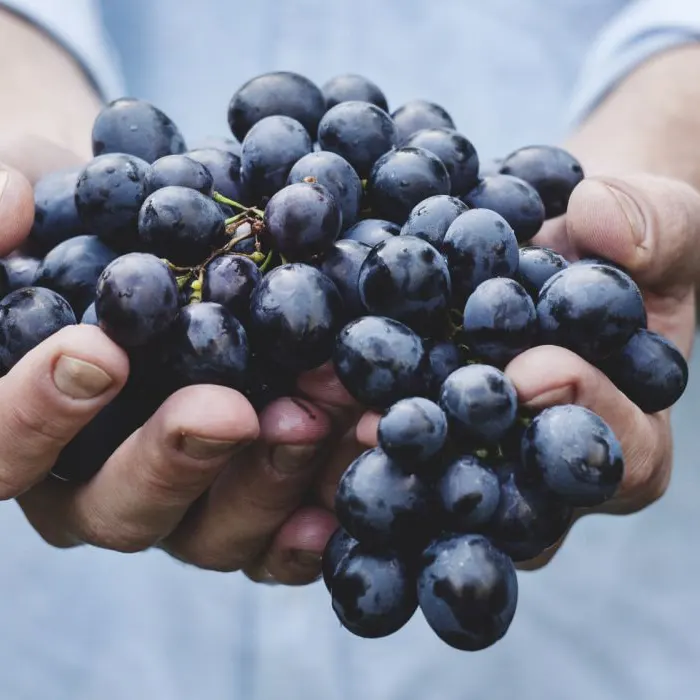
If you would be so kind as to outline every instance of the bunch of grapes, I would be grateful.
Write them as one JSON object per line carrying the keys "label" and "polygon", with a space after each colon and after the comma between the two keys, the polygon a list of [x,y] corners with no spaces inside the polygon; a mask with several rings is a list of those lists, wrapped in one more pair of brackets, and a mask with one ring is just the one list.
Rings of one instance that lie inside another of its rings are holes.
{"label": "bunch of grapes", "polygon": [[319,88],[300,75],[279,71],[254,78],[235,92],[227,111],[233,138],[209,140],[189,149],[176,125],[157,107],[137,99],[118,99],[97,116],[92,133],[94,157],[84,168],[51,173],[35,185],[35,223],[24,249],[1,261],[0,366],[7,373],[29,350],[67,324],[95,324],[128,352],[132,369],[125,389],[64,449],[52,475],[74,483],[90,479],[109,454],[173,392],[187,385],[209,383],[239,389],[259,411],[276,398],[292,394],[299,374],[331,361],[342,384],[360,404],[381,412],[377,444],[350,465],[337,488],[336,511],[340,526],[324,553],[323,572],[337,617],[348,630],[363,637],[381,637],[399,630],[420,607],[430,627],[447,643],[462,650],[484,649],[504,637],[518,603],[515,564],[538,556],[565,535],[575,508],[598,506],[614,495],[624,473],[621,444],[602,419],[581,406],[557,406],[532,415],[519,406],[515,388],[503,370],[520,353],[541,343],[565,347],[598,367],[647,414],[669,408],[681,395],[687,382],[687,366],[680,352],[666,339],[648,330],[642,295],[633,280],[617,266],[594,258],[570,263],[554,251],[528,244],[546,221],[565,214],[572,190],[585,177],[579,163],[562,148],[527,146],[486,167],[443,107],[419,99],[390,112],[383,92],[366,78],[345,74]]}

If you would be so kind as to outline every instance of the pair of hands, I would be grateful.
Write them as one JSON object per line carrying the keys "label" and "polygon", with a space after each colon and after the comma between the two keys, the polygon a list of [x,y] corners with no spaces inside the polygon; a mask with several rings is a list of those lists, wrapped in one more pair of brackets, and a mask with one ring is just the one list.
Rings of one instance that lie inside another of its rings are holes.
{"label": "pair of hands", "polygon": [[[129,553],[157,546],[176,558],[202,568],[224,571],[242,570],[253,580],[297,585],[313,581],[319,574],[321,553],[336,524],[332,510],[336,482],[351,460],[376,441],[377,414],[363,414],[326,365],[299,378],[299,398],[277,400],[258,417],[243,396],[232,390],[211,386],[188,387],[171,396],[147,423],[122,444],[91,481],[78,487],[46,478],[61,449],[122,389],[128,374],[127,355],[94,326],[68,327],[38,346],[0,380],[0,499],[16,498],[31,524],[46,541],[59,548],[87,544]],[[651,328],[667,336],[689,357],[695,328],[695,278],[700,268],[700,194],[681,182],[647,176],[624,178],[586,180],[574,191],[566,218],[549,223],[534,242],[557,249],[571,259],[585,255],[603,256],[625,267],[643,288]],[[624,514],[641,509],[662,496],[671,474],[672,444],[668,412],[647,417],[600,372],[564,348],[537,347],[516,358],[507,369],[523,403],[535,408],[577,402],[604,417],[621,441],[626,457],[624,482],[616,498],[604,506],[605,512]],[[18,248],[31,227],[34,206],[30,183],[15,169],[0,166],[0,255]],[[556,548],[524,568],[542,566]]]}

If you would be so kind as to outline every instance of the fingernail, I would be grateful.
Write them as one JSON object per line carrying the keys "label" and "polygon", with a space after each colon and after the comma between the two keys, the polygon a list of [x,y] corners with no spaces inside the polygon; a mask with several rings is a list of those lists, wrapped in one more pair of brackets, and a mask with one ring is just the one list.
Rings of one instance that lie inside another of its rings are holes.
{"label": "fingernail", "polygon": [[101,368],[83,360],[63,355],[56,362],[53,375],[55,385],[60,392],[75,399],[89,399],[97,397],[106,391],[113,384],[113,379]]}
{"label": "fingernail", "polygon": [[526,408],[538,410],[543,409],[551,406],[575,403],[575,388],[571,385],[566,386],[553,389],[537,396],[524,404]]}
{"label": "fingernail", "polygon": [[646,237],[647,229],[646,221],[642,209],[632,196],[610,183],[605,183],[606,188],[614,196],[628,221],[636,245],[639,245],[643,243]]}
{"label": "fingernail", "polygon": [[317,452],[318,446],[314,444],[308,444],[306,445],[280,445],[273,448],[271,454],[271,462],[274,469],[281,473],[286,474],[293,473],[308,465]]}
{"label": "fingernail", "polygon": [[181,439],[180,448],[185,454],[191,458],[199,460],[204,460],[211,459],[225,455],[228,453],[232,454],[237,451],[245,447],[245,443],[229,441],[208,439],[187,435],[183,435]]}
{"label": "fingernail", "polygon": [[320,553],[302,550],[291,550],[290,555],[292,560],[299,565],[305,568],[315,568],[321,566],[322,557]]}

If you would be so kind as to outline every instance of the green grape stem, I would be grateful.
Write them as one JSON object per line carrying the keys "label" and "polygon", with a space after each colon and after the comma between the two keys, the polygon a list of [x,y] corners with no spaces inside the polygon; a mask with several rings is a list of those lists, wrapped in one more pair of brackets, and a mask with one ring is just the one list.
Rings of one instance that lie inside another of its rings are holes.
{"label": "green grape stem", "polygon": [[250,212],[254,213],[258,218],[263,218],[264,212],[258,208],[252,207],[248,207],[226,197],[218,192],[213,192],[212,197],[216,202],[230,206],[241,210],[245,213]]}

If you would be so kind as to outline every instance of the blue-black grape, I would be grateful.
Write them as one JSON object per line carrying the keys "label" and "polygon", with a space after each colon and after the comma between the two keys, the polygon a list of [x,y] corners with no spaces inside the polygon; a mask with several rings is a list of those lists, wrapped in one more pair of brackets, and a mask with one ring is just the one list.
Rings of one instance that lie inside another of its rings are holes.
{"label": "blue-black grape", "polygon": [[450,177],[451,193],[457,196],[465,195],[476,186],[479,180],[479,161],[477,153],[473,145],[466,137],[454,130],[442,127],[425,129],[418,131],[405,141],[401,146],[409,147],[422,148],[435,154],[444,164]]}
{"label": "blue-black grape", "polygon": [[35,287],[26,287],[11,292],[0,301],[0,371],[5,372],[9,370],[31,350],[62,328],[76,323],[76,318],[68,302],[53,290]]}
{"label": "blue-black grape", "polygon": [[228,107],[228,122],[231,130],[238,140],[243,141],[254,125],[267,117],[279,115],[291,118],[300,123],[311,137],[315,137],[319,122],[326,109],[324,96],[318,87],[304,76],[289,71],[281,71],[263,74],[252,79],[239,88],[233,96]]}
{"label": "blue-black grape", "polygon": [[346,229],[355,224],[359,215],[363,192],[361,180],[351,165],[343,158],[337,154],[327,151],[320,151],[308,154],[295,163],[290,172],[287,183],[292,184],[306,181],[310,178],[326,188],[332,195],[340,208],[342,215],[342,228]]}
{"label": "blue-black grape", "polygon": [[381,410],[386,409],[400,399],[423,394],[425,390],[425,350],[421,338],[407,326],[391,319],[381,317],[365,316],[346,325],[338,335],[333,356],[336,374],[347,391],[361,404]]}
{"label": "blue-black grape", "polygon": [[228,254],[217,257],[206,266],[204,273],[202,287],[202,300],[206,302],[214,302],[223,306],[239,320],[245,324],[249,317],[251,295],[262,279],[262,274],[253,261],[243,255]]}
{"label": "blue-black grape", "polygon": [[329,539],[324,549],[322,560],[322,576],[327,589],[331,593],[332,585],[332,579],[342,560],[354,549],[358,542],[341,527],[338,527]]}
{"label": "blue-black grape", "polygon": [[343,157],[356,171],[361,178],[366,178],[377,160],[383,155],[395,147],[397,143],[397,133],[393,121],[385,111],[370,103],[359,101],[350,101],[341,103],[328,110],[321,120],[318,131],[318,141],[322,150],[333,152]]}
{"label": "blue-black grape", "polygon": [[214,149],[228,152],[240,158],[241,152],[241,144],[238,140],[229,137],[213,136],[206,136],[188,144],[189,146],[189,151],[188,155],[193,151]]}
{"label": "blue-black grape", "polygon": [[505,158],[501,166],[500,173],[514,176],[526,181],[538,191],[544,205],[546,218],[550,219],[566,213],[570,196],[574,188],[584,177],[582,166],[570,153],[560,148],[552,146],[530,146],[517,150]]}
{"label": "blue-black grape", "polygon": [[355,74],[344,74],[336,76],[325,83],[321,89],[324,95],[327,111],[341,102],[358,101],[371,103],[388,113],[387,99],[384,94],[376,84],[363,76]]}
{"label": "blue-black grape", "polygon": [[212,195],[213,185],[213,177],[205,165],[195,159],[183,154],[163,156],[153,163],[148,176],[149,188],[151,192],[169,186],[178,186],[192,188],[208,196]]}
{"label": "blue-black grape", "polygon": [[449,194],[451,188],[449,175],[442,161],[431,152],[417,148],[401,148],[386,153],[376,162],[370,174],[367,187],[368,200],[375,216],[403,225],[415,206],[432,195]]}
{"label": "blue-black grape", "polygon": [[97,235],[109,246],[120,252],[133,250],[138,244],[138,221],[140,208],[150,192],[148,182],[150,166],[147,162],[135,156],[116,153],[98,156],[88,163],[79,175],[75,190],[75,202],[78,213],[85,229]]}
{"label": "blue-black grape", "polygon": [[356,241],[366,246],[373,247],[380,243],[393,237],[399,235],[401,229],[397,224],[387,221],[379,219],[365,219],[358,222],[341,234],[341,239]]}
{"label": "blue-black grape", "polygon": [[67,240],[57,246],[47,254],[37,270],[34,282],[35,286],[51,289],[61,295],[71,305],[76,317],[80,317],[95,298],[97,281],[106,266],[116,258],[117,254],[96,236],[82,235]]}
{"label": "blue-black grape", "polygon": [[186,152],[187,156],[203,165],[211,173],[213,180],[213,190],[226,197],[241,204],[250,204],[249,197],[241,178],[241,159],[240,150],[236,153],[218,148],[201,148]]}
{"label": "blue-black grape", "polygon": [[273,195],[266,206],[264,216],[264,228],[261,236],[264,243],[291,261],[308,261],[323,253],[331,247],[340,233],[342,218],[340,207],[328,189],[317,183],[300,182],[295,184],[288,185]]}
{"label": "blue-black grape", "polygon": [[536,189],[523,180],[509,175],[497,175],[482,179],[479,184],[465,195],[464,200],[470,207],[488,209],[496,212],[502,216],[514,230],[515,235],[519,242],[526,242],[535,236],[541,228],[545,218],[545,209],[541,199]]}
{"label": "blue-black grape", "polygon": [[455,124],[451,117],[445,109],[434,103],[424,100],[417,99],[408,102],[396,109],[391,115],[396,125],[398,136],[398,144],[402,145],[415,133],[424,129],[445,128],[455,130]]}
{"label": "blue-black grape", "polygon": [[336,286],[343,300],[346,318],[350,319],[364,315],[365,311],[360,298],[358,283],[361,267],[370,252],[369,247],[354,240],[338,240],[329,250],[325,252],[320,263],[320,269]]}
{"label": "blue-black grape", "polygon": [[438,400],[442,385],[449,375],[456,370],[463,364],[460,350],[454,342],[449,341],[426,342],[426,356],[427,360],[425,368],[427,397]]}
{"label": "blue-black grape", "polygon": [[525,432],[522,441],[522,462],[529,477],[536,481],[540,480],[548,490],[567,503],[573,506],[592,507],[600,505],[615,495],[623,475],[624,465],[621,445],[608,425],[598,416],[584,407],[572,405],[549,407],[535,417]]}
{"label": "blue-black grape", "polygon": [[155,256],[144,253],[128,253],[117,258],[106,267],[98,280],[96,295],[96,310],[100,328],[121,346],[128,347],[144,345],[166,330],[174,321],[179,312],[177,283],[168,266]]}
{"label": "blue-black grape", "polygon": [[546,282],[557,273],[566,268],[568,264],[564,257],[550,249],[536,246],[520,247],[519,254],[519,263],[516,278],[535,301],[538,299],[540,291]]}
{"label": "blue-black grape", "polygon": [[443,641],[454,648],[467,651],[477,651],[492,646],[505,635],[515,615],[518,597],[518,582],[513,562],[482,535],[469,534],[464,536],[445,535],[431,543],[423,553],[421,570],[418,580],[418,596],[420,608],[428,624]]}
{"label": "blue-black grape", "polygon": [[601,368],[619,389],[648,415],[670,408],[682,395],[688,383],[688,367],[685,359],[677,347],[663,336],[648,330],[640,329],[634,334],[620,351],[602,362]]}
{"label": "blue-black grape", "polygon": [[434,195],[417,204],[410,213],[401,230],[401,235],[415,236],[424,239],[440,251],[447,231],[456,218],[468,210],[468,206],[458,198],[447,195]]}
{"label": "blue-black grape", "polygon": [[535,306],[531,298],[522,286],[514,280],[507,278],[493,278],[480,284],[467,300],[463,315],[463,326],[466,342],[473,355],[498,367],[503,367],[518,355],[535,344],[537,333],[537,316]]}
{"label": "blue-black grape", "polygon": [[321,365],[331,358],[336,334],[342,322],[344,310],[341,297],[333,282],[316,268],[300,263],[281,265],[265,276],[253,293],[251,300],[251,332],[253,336],[255,349],[284,367],[299,371],[312,369]]}
{"label": "blue-black grape", "polygon": [[38,270],[41,260],[35,257],[15,252],[9,256],[1,260],[0,263],[7,277],[6,293],[25,287],[31,286]]}
{"label": "blue-black grape", "polygon": [[297,373],[272,361],[263,355],[258,354],[251,349],[249,360],[245,385],[242,391],[255,410],[260,413],[272,402],[283,397],[291,397],[296,395],[296,389]]}
{"label": "blue-black grape", "polygon": [[187,149],[181,133],[172,120],[159,109],[146,101],[130,98],[119,98],[103,108],[94,121],[92,133],[92,141],[93,155],[97,156],[110,153],[119,153],[132,155],[151,163],[164,156],[182,153]]}
{"label": "blue-black grape", "polygon": [[365,309],[372,315],[390,317],[403,323],[422,334],[428,334],[444,325],[451,296],[451,282],[447,265],[438,251],[426,241],[412,236],[396,236],[374,247],[361,267],[358,284],[360,298]]}
{"label": "blue-black grape", "polygon": [[634,281],[623,272],[610,266],[596,264],[584,265],[575,264],[570,266],[550,278],[541,290],[537,307],[541,338],[543,342],[568,348],[588,361],[596,362],[618,351],[638,329],[646,326],[646,314],[641,293]]}

